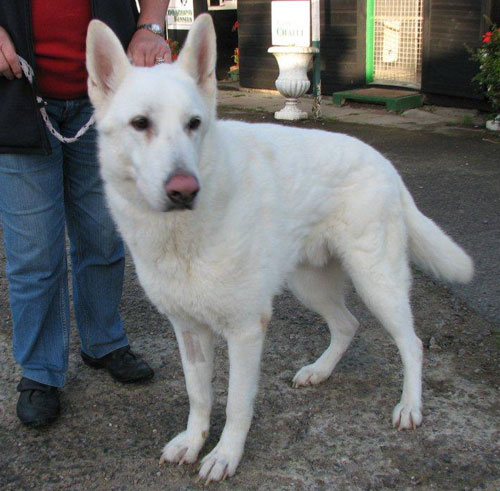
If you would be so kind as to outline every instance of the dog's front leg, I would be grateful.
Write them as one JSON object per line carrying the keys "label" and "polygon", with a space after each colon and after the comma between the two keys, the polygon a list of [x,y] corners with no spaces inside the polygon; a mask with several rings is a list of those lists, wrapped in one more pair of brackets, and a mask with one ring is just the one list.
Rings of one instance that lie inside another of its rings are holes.
{"label": "dog's front leg", "polygon": [[160,463],[167,461],[181,464],[195,462],[200,451],[208,435],[210,415],[212,404],[213,343],[213,333],[208,327],[200,325],[194,326],[182,319],[171,319],[179,346],[190,405],[190,411],[186,430],[179,434],[164,447]]}
{"label": "dog's front leg", "polygon": [[212,481],[219,481],[234,474],[242,456],[246,437],[250,426],[253,413],[253,405],[258,386],[260,362],[264,338],[264,331],[261,324],[258,323],[242,331],[233,333],[227,336],[230,367],[228,398],[226,413],[226,423],[220,439],[216,446],[202,461],[199,477],[208,483]]}

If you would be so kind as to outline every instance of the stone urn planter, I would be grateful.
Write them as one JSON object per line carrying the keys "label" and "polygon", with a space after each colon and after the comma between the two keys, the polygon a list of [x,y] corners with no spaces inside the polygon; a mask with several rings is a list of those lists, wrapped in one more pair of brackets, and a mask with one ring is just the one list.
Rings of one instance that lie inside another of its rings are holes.
{"label": "stone urn planter", "polygon": [[488,130],[500,132],[500,114],[498,115],[497,115],[495,119],[487,121],[486,123],[486,127]]}
{"label": "stone urn planter", "polygon": [[298,99],[310,88],[310,82],[307,76],[307,70],[311,62],[313,55],[319,52],[318,48],[308,47],[272,46],[267,51],[275,56],[279,67],[279,76],[275,83],[277,89],[286,99],[284,107],[279,111],[275,112],[274,117],[280,120],[298,120],[307,118],[307,112],[301,111],[297,106]]}

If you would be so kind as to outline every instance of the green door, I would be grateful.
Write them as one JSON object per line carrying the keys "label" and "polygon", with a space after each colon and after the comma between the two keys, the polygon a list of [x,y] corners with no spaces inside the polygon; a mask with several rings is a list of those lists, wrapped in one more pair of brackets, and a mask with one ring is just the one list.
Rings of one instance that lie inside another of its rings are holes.
{"label": "green door", "polygon": [[423,0],[367,0],[366,51],[366,79],[367,83],[419,88],[421,83],[422,55]]}

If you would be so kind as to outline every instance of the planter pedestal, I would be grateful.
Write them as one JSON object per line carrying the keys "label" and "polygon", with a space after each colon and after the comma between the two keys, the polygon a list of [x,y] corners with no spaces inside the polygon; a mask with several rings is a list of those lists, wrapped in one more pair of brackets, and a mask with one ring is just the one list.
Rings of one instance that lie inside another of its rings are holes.
{"label": "planter pedestal", "polygon": [[279,76],[275,83],[277,89],[286,99],[285,106],[279,111],[275,112],[274,117],[280,120],[297,120],[306,119],[308,115],[297,107],[297,100],[310,88],[310,82],[307,76],[307,71],[313,55],[319,52],[319,49],[314,47],[289,47],[273,46],[267,51],[275,56],[279,67]]}
{"label": "planter pedestal", "polygon": [[486,128],[492,131],[500,131],[500,114],[498,115],[497,115],[495,119],[487,121],[486,124]]}

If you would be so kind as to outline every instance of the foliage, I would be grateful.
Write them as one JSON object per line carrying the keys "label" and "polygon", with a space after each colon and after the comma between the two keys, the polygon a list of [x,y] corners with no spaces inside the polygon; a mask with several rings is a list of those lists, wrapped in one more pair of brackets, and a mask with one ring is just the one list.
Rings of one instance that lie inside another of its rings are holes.
{"label": "foliage", "polygon": [[[233,62],[234,60],[234,65],[231,67],[232,69],[239,68],[239,47],[234,48],[234,53],[232,56]],[[237,19],[233,25],[231,31],[232,32],[234,32],[238,30],[239,26],[239,22]]]}
{"label": "foliage", "polygon": [[234,49],[234,55],[233,53],[232,57],[234,61],[235,65],[239,66],[239,49],[238,47]]}
{"label": "foliage", "polygon": [[166,39],[169,45],[171,53],[172,61],[175,61],[178,57],[180,50],[180,45],[178,41],[170,39]]}
{"label": "foliage", "polygon": [[500,29],[494,24],[490,30],[483,35],[481,47],[471,51],[473,60],[478,62],[480,66],[480,71],[472,80],[478,83],[485,89],[485,93],[495,111],[500,112]]}

